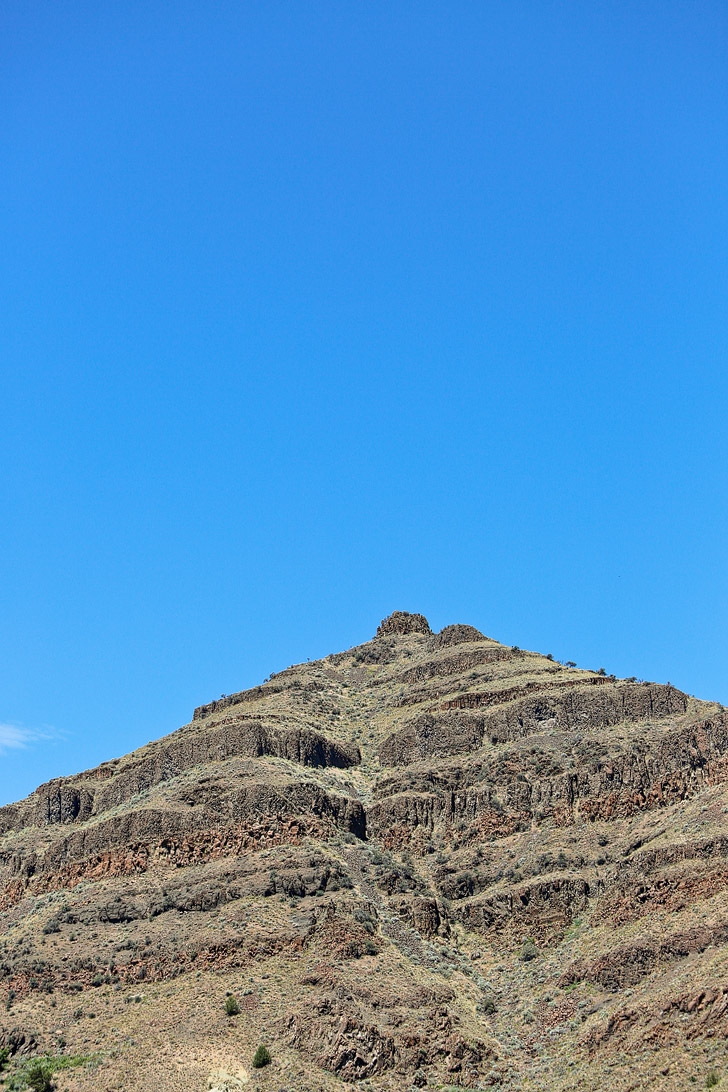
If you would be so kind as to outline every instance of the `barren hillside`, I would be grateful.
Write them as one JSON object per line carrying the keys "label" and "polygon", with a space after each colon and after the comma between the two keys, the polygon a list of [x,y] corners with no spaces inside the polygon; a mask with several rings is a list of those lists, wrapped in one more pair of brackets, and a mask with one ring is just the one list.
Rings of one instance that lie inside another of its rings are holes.
{"label": "barren hillside", "polygon": [[[728,1073],[725,1044],[728,1033],[728,716],[724,707],[694,699],[669,685],[590,672],[490,639],[469,625],[453,625],[433,634],[423,616],[395,612],[360,646],[282,671],[260,686],[198,707],[189,723],[168,737],[83,774],[46,783],[25,800],[0,809],[0,1048],[6,1047],[5,1087],[26,1088],[33,1058],[48,1056],[48,1077],[58,1089],[188,1092],[245,1088],[289,1092],[336,1089],[489,1088],[540,1090],[704,1087],[713,1070]],[[269,1049],[269,1064],[252,1065],[258,1046]]]}

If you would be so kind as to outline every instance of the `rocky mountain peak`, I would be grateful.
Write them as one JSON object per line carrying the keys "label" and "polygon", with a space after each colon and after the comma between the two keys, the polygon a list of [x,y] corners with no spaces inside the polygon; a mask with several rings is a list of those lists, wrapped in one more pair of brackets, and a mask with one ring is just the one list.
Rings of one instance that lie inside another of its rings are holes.
{"label": "rocky mountain peak", "polygon": [[375,637],[390,636],[405,636],[418,633],[428,635],[432,632],[426,618],[421,614],[412,613],[401,611],[395,611],[383,620],[378,627]]}

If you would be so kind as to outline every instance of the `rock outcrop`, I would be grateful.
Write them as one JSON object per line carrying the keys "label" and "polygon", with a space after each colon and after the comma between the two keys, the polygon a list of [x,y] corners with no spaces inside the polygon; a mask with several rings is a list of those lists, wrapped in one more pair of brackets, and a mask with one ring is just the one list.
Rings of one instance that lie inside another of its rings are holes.
{"label": "rock outcrop", "polygon": [[413,614],[401,611],[396,611],[380,622],[375,637],[394,636],[405,636],[413,634],[431,635],[431,631],[426,618],[420,614]]}
{"label": "rock outcrop", "polygon": [[481,642],[485,640],[484,635],[473,626],[460,624],[453,624],[445,627],[436,634],[432,643],[434,648],[438,649],[468,642]]}

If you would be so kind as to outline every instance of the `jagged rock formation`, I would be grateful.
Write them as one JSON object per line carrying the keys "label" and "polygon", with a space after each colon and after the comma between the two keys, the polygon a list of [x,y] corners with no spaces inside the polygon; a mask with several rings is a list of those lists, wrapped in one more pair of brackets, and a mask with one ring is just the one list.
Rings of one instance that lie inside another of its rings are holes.
{"label": "jagged rock formation", "polygon": [[376,637],[382,637],[390,635],[405,636],[417,633],[430,636],[431,631],[426,618],[422,615],[399,611],[395,611],[381,622],[376,633]]}
{"label": "jagged rock formation", "polygon": [[[424,616],[395,611],[364,645],[280,672],[260,686],[197,707],[188,726],[130,755],[43,786],[25,800],[0,809],[0,1041],[18,1070],[33,1053],[99,1053],[108,1089],[245,1087],[256,1043],[267,1041],[274,1059],[265,1077],[288,1089],[444,1087],[541,1089],[683,1087],[723,1064],[718,1045],[728,1030],[728,712],[665,684],[616,679],[498,643],[469,625],[451,625],[434,634]],[[63,1072],[66,1089],[100,1086],[84,1067]],[[223,1005],[227,990],[238,998],[241,1016],[226,1017]]]}

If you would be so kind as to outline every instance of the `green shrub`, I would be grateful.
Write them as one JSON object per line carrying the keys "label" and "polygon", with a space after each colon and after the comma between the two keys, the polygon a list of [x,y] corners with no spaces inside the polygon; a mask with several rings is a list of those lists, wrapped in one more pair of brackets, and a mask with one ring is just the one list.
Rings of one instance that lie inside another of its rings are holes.
{"label": "green shrub", "polygon": [[706,1078],[706,1088],[712,1088],[716,1086],[720,1083],[720,1078],[715,1070],[711,1070],[708,1074]]}
{"label": "green shrub", "polygon": [[51,1092],[53,1085],[51,1080],[53,1071],[51,1065],[46,1061],[36,1060],[31,1062],[26,1071],[26,1081],[29,1088],[36,1092]]}
{"label": "green shrub", "polygon": [[267,1048],[261,1044],[258,1047],[255,1053],[252,1064],[254,1068],[261,1068],[271,1063],[271,1056]]}
{"label": "green shrub", "polygon": [[538,953],[537,947],[532,939],[526,939],[523,944],[518,958],[523,962],[527,962],[532,960],[537,957]]}
{"label": "green shrub", "polygon": [[8,1047],[4,1047],[0,1049],[0,1073],[4,1070],[8,1062],[9,1062],[10,1052]]}
{"label": "green shrub", "polygon": [[480,1002],[478,1007],[480,1012],[489,1015],[496,1013],[496,1006],[494,1002],[491,998],[487,998]]}
{"label": "green shrub", "polygon": [[225,998],[225,1011],[227,1016],[231,1017],[239,1014],[241,1010],[237,999],[231,994]]}

